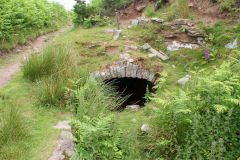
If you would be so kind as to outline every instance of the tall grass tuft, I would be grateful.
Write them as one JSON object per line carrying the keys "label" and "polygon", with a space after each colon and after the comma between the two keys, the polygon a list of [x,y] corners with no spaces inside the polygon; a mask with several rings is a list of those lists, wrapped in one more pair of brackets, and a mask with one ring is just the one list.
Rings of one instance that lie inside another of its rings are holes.
{"label": "tall grass tuft", "polygon": [[41,104],[45,106],[64,106],[64,94],[67,87],[71,88],[71,84],[69,79],[79,78],[80,75],[77,69],[76,61],[74,59],[76,58],[71,47],[67,46],[64,47],[58,46],[47,47],[42,53],[35,54],[24,62],[23,63],[23,69],[24,77],[34,82],[37,82],[37,96]]}
{"label": "tall grass tuft", "polygon": [[23,63],[23,72],[24,76],[32,81],[35,81],[42,77],[46,76],[55,75],[59,74],[59,72],[67,72],[64,70],[67,70],[72,67],[74,63],[73,59],[72,50],[67,47],[59,47],[52,46],[54,47],[49,47],[43,50],[44,51],[33,55],[25,61]]}
{"label": "tall grass tuft", "polygon": [[27,136],[29,136],[28,128],[25,119],[22,115],[20,111],[17,107],[9,106],[11,107],[8,113],[1,116],[1,113],[0,116],[0,159],[14,159],[18,158],[22,156],[27,146],[25,146],[24,141]]}

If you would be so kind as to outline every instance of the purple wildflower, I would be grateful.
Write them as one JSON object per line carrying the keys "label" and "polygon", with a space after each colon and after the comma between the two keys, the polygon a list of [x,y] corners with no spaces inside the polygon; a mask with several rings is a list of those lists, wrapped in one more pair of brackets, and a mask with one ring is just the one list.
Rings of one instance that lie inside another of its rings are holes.
{"label": "purple wildflower", "polygon": [[206,47],[205,52],[205,56],[207,59],[210,58],[209,53],[208,47]]}

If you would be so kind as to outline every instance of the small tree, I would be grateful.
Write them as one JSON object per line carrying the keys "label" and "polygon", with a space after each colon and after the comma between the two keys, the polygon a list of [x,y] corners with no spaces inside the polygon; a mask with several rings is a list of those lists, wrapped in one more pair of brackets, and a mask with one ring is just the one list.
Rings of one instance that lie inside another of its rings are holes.
{"label": "small tree", "polygon": [[74,19],[74,23],[77,24],[83,24],[84,20],[89,17],[89,10],[87,5],[85,1],[86,0],[75,0],[76,2],[76,4],[74,6],[74,11],[77,15],[78,16]]}

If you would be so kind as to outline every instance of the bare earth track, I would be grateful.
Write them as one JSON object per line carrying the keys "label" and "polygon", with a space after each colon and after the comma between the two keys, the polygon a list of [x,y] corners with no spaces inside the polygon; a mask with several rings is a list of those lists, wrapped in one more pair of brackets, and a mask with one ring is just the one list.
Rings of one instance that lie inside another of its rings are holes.
{"label": "bare earth track", "polygon": [[[58,31],[48,33],[44,35],[40,36],[36,39],[31,42],[27,45],[20,47],[17,48],[12,51],[12,53],[11,52],[7,54],[12,54],[13,53],[17,50],[21,52],[19,58],[18,58],[12,63],[3,67],[1,65],[0,72],[0,88],[1,88],[8,84],[8,83],[12,78],[13,75],[20,70],[21,65],[21,61],[27,57],[28,56],[37,51],[39,51],[43,49],[44,48],[57,37],[57,35],[71,28],[71,25],[68,26]],[[0,56],[0,60],[1,62],[1,58]],[[50,39],[51,37],[51,40],[47,40]]]}

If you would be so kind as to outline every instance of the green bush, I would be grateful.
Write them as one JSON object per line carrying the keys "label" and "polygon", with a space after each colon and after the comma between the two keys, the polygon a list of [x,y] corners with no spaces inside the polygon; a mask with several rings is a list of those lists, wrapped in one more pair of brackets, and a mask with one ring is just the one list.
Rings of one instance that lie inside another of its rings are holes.
{"label": "green bush", "polygon": [[56,3],[51,3],[46,0],[1,0],[0,3],[0,48],[3,49],[10,49],[19,43],[24,43],[28,40],[36,37],[37,36],[49,31],[56,30],[60,26],[65,25],[68,20],[69,22],[69,14],[60,4]]}

